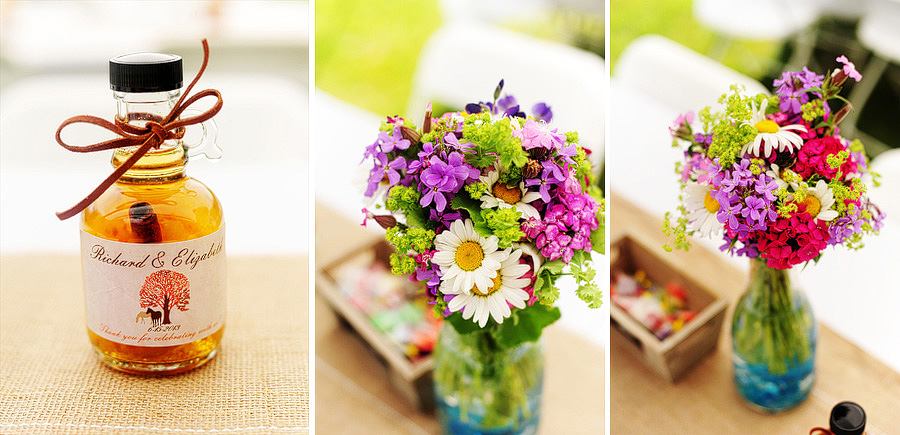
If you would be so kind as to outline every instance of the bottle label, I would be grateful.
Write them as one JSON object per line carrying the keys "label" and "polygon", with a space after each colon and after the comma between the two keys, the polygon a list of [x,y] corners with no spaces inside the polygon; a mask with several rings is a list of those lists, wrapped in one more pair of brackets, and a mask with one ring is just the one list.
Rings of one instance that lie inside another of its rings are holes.
{"label": "bottle label", "polygon": [[211,335],[223,326],[225,321],[225,233],[223,225],[218,231],[205,237],[182,242],[168,243],[122,243],[99,238],[81,230],[81,240],[87,326],[92,332],[105,339],[127,345],[151,347],[175,346],[196,341]]}

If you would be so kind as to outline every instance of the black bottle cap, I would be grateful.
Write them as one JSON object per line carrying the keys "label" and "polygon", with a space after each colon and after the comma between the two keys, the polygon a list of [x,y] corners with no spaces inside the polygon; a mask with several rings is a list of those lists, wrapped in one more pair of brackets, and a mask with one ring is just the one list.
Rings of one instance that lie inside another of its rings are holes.
{"label": "black bottle cap", "polygon": [[830,419],[830,428],[834,435],[861,435],[865,432],[866,416],[864,411],[861,406],[853,402],[845,401],[834,406],[831,412]]}
{"label": "black bottle cap", "polygon": [[115,57],[109,60],[109,72],[110,88],[115,91],[139,93],[144,92],[162,92],[181,88],[183,81],[182,58],[176,55],[155,53],[135,53]]}

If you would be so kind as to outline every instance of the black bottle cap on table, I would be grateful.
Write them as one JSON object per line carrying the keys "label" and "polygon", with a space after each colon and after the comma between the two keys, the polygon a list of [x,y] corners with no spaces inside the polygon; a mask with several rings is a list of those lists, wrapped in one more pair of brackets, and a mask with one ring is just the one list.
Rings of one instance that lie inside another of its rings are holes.
{"label": "black bottle cap on table", "polygon": [[116,91],[137,93],[150,92],[159,92],[173,90],[181,88],[183,83],[182,57],[176,55],[155,53],[134,53],[115,57],[109,60],[109,72],[110,88]]}
{"label": "black bottle cap on table", "polygon": [[861,435],[865,432],[866,416],[864,411],[861,406],[853,402],[845,401],[834,406],[831,412],[830,419],[830,428],[834,435]]}

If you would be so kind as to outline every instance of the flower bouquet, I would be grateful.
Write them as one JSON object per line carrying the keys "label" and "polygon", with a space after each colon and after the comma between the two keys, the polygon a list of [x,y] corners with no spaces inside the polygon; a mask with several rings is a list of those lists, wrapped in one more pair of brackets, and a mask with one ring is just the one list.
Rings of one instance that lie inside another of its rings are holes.
{"label": "flower bouquet", "polygon": [[692,112],[679,116],[671,128],[674,146],[684,147],[684,160],[676,165],[682,188],[680,215],[674,223],[667,214],[663,230],[674,237],[674,247],[688,249],[687,234],[723,238],[721,250],[753,259],[750,288],[737,304],[732,324],[735,382],[746,400],[770,412],[791,408],[805,398],[814,382],[815,323],[804,296],[791,289],[786,269],[818,260],[828,246],[843,245],[855,250],[862,246],[862,235],[878,232],[884,216],[868,198],[863,178],[871,174],[862,143],[841,138],[838,124],[851,108],[848,101],[838,95],[848,77],[858,81],[862,78],[845,56],[836,59],[843,65],[826,77],[805,69],[801,72],[786,72],[774,82],[775,95],[743,96],[737,86],[719,99],[725,111],[713,112],[708,106],[695,117]]}
{"label": "flower bouquet", "polygon": [[571,274],[577,286],[576,294],[594,309],[601,305],[601,293],[594,279],[590,250],[603,251],[604,239],[601,192],[592,173],[587,151],[578,146],[577,132],[560,134],[548,125],[553,113],[546,104],[538,104],[528,118],[511,95],[501,98],[502,80],[494,92],[494,101],[469,104],[464,112],[452,112],[433,119],[429,104],[422,129],[418,129],[410,120],[391,116],[382,124],[377,140],[366,148],[364,160],[372,163],[366,194],[390,213],[380,214],[363,208],[367,220],[372,218],[386,229],[386,238],[396,249],[390,260],[393,272],[424,283],[435,313],[452,326],[443,328],[435,354],[435,384],[439,415],[447,432],[497,429],[521,431],[536,426],[542,367],[540,349],[536,342],[543,328],[561,317],[553,305],[560,293],[555,284],[560,275]]}

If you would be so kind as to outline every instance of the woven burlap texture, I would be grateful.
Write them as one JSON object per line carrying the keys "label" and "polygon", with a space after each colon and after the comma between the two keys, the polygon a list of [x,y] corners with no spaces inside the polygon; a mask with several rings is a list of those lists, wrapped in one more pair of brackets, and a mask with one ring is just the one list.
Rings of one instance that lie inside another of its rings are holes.
{"label": "woven burlap texture", "polygon": [[80,259],[69,256],[22,255],[0,257],[0,434],[64,433],[87,434],[222,433],[255,434],[308,433],[309,397],[307,266],[306,257],[228,258],[228,312],[225,333],[218,356],[205,366],[184,374],[165,377],[142,377],[115,372],[99,362],[88,341],[85,329]]}

